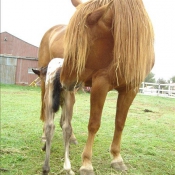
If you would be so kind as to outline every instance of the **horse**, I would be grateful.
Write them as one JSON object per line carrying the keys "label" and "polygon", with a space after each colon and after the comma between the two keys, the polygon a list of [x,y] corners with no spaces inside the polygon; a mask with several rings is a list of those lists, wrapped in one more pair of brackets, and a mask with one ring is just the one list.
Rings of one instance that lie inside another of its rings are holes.
{"label": "horse", "polygon": [[60,80],[60,74],[61,68],[63,61],[63,59],[59,58],[53,58],[49,63],[47,67],[43,67],[39,70],[37,70],[33,69],[33,72],[38,75],[41,79],[41,80],[45,82],[45,91],[44,100],[43,102],[45,106],[44,112],[46,117],[44,123],[44,130],[42,138],[43,142],[45,142],[43,149],[43,151],[46,151],[46,155],[45,162],[43,168],[43,174],[47,174],[48,169],[44,166],[49,162],[50,156],[51,141],[53,137],[55,127],[54,123],[54,119],[55,113],[59,110],[59,106],[61,106],[62,112],[61,114],[60,125],[63,131],[64,149],[65,147],[64,169],[67,173],[68,174],[73,175],[74,173],[71,168],[71,166],[69,156],[69,143],[72,143],[77,144],[77,141],[74,135],[71,123],[73,110],[73,106],[75,102],[75,97],[74,92],[69,92],[64,90],[61,85]]}
{"label": "horse", "polygon": [[[40,118],[45,124],[45,121],[47,117],[45,114],[45,105],[44,101],[45,91],[45,76],[49,62],[54,58],[63,58],[64,50],[63,44],[65,32],[67,26],[65,25],[58,25],[51,27],[44,35],[40,43],[38,55],[38,66],[39,68],[34,70],[37,75],[41,78],[41,111]],[[83,3],[79,0],[71,0],[72,3],[75,7],[79,7],[78,6]],[[77,144],[77,141],[75,136],[72,131],[72,135],[70,139],[70,143]],[[98,6],[98,7],[108,3],[109,0],[101,1],[103,2],[98,2],[98,0],[96,5]],[[49,171],[50,167],[48,162],[48,168],[45,164],[45,170],[43,167],[43,174],[47,174],[47,169],[49,173]],[[43,135],[42,137],[44,142],[46,142],[45,137],[45,126],[43,129]],[[42,149],[44,151],[46,151],[46,143],[45,143]],[[62,125],[60,121],[60,125],[62,128]],[[59,120],[62,121],[62,119]]]}
{"label": "horse", "polygon": [[151,21],[146,11],[142,0],[112,0],[102,6],[98,7],[96,2],[103,2],[103,0],[90,0],[90,1],[80,4],[77,8],[66,29],[64,41],[64,61],[61,72],[60,80],[63,88],[69,91],[73,91],[74,87],[83,83],[87,86],[91,87],[90,102],[90,115],[88,127],[88,136],[82,155],[82,164],[80,168],[80,175],[95,175],[92,163],[92,148],[95,136],[100,126],[103,106],[108,92],[112,90],[118,91],[118,95],[116,105],[115,126],[113,138],[110,148],[110,152],[112,156],[111,165],[115,170],[126,171],[127,167],[125,164],[120,152],[121,148],[121,142],[122,134],[129,109],[138,91],[140,84],[151,70],[154,64],[155,59],[154,52],[154,33]]}

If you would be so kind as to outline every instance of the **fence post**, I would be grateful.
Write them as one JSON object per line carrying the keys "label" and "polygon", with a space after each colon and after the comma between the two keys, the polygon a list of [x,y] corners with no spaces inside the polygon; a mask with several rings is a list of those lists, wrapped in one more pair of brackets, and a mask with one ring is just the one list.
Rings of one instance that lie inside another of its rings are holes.
{"label": "fence post", "polygon": [[158,97],[160,93],[160,85],[159,83],[158,90]]}
{"label": "fence post", "polygon": [[142,87],[142,93],[144,93],[145,82],[143,82]]}

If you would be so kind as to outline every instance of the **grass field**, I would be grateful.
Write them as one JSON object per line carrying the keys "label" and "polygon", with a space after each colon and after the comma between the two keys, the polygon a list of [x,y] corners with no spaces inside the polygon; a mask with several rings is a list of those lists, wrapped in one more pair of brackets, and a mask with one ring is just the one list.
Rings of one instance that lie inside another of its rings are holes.
{"label": "grass field", "polygon": [[[121,153],[125,162],[129,169],[127,174],[132,175],[175,175],[175,99],[152,96],[137,95],[130,109],[124,130],[122,140],[122,148]],[[45,154],[41,150],[42,145],[41,141],[42,127],[42,123],[39,119],[40,111],[40,89],[38,88],[9,85],[1,85],[1,147],[0,154],[1,158],[0,169],[0,174],[5,175],[34,175],[41,174],[41,168],[43,164]],[[93,164],[96,175],[116,175],[121,173],[117,172],[110,168],[111,158],[109,152],[109,148],[112,139],[114,127],[114,119],[117,94],[115,91],[108,94],[103,111],[102,122],[100,129],[97,133],[93,149]],[[74,109],[73,122],[72,120],[74,131],[79,143],[78,145],[71,145],[70,156],[73,170],[77,175],[81,164],[81,155],[87,136],[87,126],[89,114],[89,94],[80,92],[76,94],[76,103]],[[64,152],[62,138],[62,133],[59,125],[60,111],[55,119],[56,128],[51,151],[51,170],[50,175],[64,174],[63,170]],[[145,109],[151,110],[153,112],[144,112]]]}

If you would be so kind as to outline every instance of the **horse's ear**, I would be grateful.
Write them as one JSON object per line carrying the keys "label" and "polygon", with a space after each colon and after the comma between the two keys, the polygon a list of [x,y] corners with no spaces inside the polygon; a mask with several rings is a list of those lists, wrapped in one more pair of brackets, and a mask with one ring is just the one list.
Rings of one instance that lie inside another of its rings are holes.
{"label": "horse's ear", "polygon": [[40,73],[40,75],[45,76],[46,76],[47,70],[48,67],[46,66],[47,67],[42,67]]}
{"label": "horse's ear", "polygon": [[110,8],[108,8],[108,4],[106,5],[105,5],[99,8],[93,12],[88,15],[86,20],[86,24],[89,26],[94,25],[100,20],[102,20],[105,24],[110,25],[112,24],[112,12]]}
{"label": "horse's ear", "polygon": [[71,0],[72,4],[76,7],[80,4],[82,4],[81,0]]}
{"label": "horse's ear", "polygon": [[40,76],[40,70],[36,69],[32,69],[33,72],[39,76]]}

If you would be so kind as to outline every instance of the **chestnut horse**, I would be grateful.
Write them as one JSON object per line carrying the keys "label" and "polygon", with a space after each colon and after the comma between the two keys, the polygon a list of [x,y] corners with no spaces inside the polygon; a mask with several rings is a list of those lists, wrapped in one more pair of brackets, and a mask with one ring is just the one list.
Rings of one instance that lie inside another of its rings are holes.
{"label": "chestnut horse", "polygon": [[74,87],[84,82],[86,86],[91,86],[90,111],[90,117],[88,127],[88,138],[82,154],[82,165],[80,169],[80,175],[93,175],[94,173],[93,166],[91,161],[92,157],[92,148],[95,136],[100,126],[103,106],[108,92],[114,89],[118,91],[118,98],[116,107],[115,126],[114,134],[111,146],[110,147],[110,152],[113,158],[111,164],[112,167],[117,170],[127,170],[127,168],[120,153],[122,132],[124,128],[125,122],[129,108],[138,91],[139,87],[141,83],[152,68],[154,64],[154,34],[151,22],[145,9],[142,0],[112,0],[107,4],[101,7],[97,7],[97,2],[101,2],[104,0],[91,0],[86,3],[79,5],[75,13],[72,17],[66,30],[64,42],[64,61],[61,73],[61,85],[67,90],[72,91]]}

